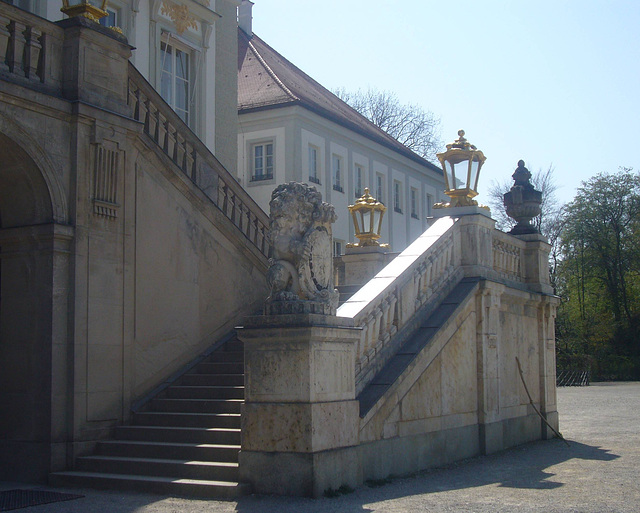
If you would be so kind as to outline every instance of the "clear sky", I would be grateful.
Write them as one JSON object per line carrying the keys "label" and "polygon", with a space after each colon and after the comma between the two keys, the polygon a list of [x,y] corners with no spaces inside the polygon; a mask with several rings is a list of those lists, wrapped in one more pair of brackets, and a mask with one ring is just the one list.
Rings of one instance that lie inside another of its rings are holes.
{"label": "clear sky", "polygon": [[469,140],[488,156],[480,180],[480,202],[486,202],[485,190],[491,181],[509,179],[521,158],[532,171],[554,165],[560,200],[570,202],[579,183],[600,172],[616,172],[619,166],[640,169],[640,0],[458,0],[453,2],[424,0],[253,0],[253,31],[306,73],[331,90],[342,86],[349,90],[371,87],[395,92],[403,103],[416,103],[441,119],[442,141],[452,143],[461,127]]}

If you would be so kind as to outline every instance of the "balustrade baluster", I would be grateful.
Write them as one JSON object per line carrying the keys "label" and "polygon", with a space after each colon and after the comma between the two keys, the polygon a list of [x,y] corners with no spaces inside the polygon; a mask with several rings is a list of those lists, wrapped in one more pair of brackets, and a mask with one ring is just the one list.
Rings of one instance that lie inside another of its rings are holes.
{"label": "balustrade baluster", "polygon": [[160,141],[160,132],[162,123],[161,118],[160,112],[156,107],[155,109],[154,116],[155,120],[155,124],[153,136],[154,141],[155,141],[158,145]]}
{"label": "balustrade baluster", "polygon": [[254,216],[254,223],[253,221],[254,227],[254,234],[253,243],[256,247],[260,247],[258,245],[258,220],[257,216]]}
{"label": "balustrade baluster", "polygon": [[265,227],[264,224],[261,228],[261,232],[262,238],[260,248],[262,253],[266,255],[268,250],[266,237],[265,232]]}
{"label": "balustrade baluster", "polygon": [[4,16],[0,15],[0,71],[9,71],[9,67],[6,61],[6,57],[10,48],[10,42],[11,34],[9,28],[10,20]]}
{"label": "balustrade baluster", "polygon": [[163,150],[165,154],[169,155],[169,146],[170,128],[170,124],[168,119],[165,119],[163,123],[164,133]]}
{"label": "balustrade baluster", "polygon": [[191,165],[190,170],[191,168],[191,178],[194,183],[197,183],[198,178],[197,173],[197,149],[193,148],[190,159]]}
{"label": "balustrade baluster", "polygon": [[143,102],[143,106],[145,110],[144,115],[144,132],[148,134],[150,134],[150,109],[151,103],[149,98],[148,98]]}
{"label": "balustrade baluster", "polygon": [[223,183],[222,189],[223,197],[223,206],[222,210],[225,216],[228,217],[228,193],[227,189],[228,189],[227,185]]}
{"label": "balustrade baluster", "polygon": [[183,172],[184,173],[191,178],[189,172],[190,168],[188,166],[188,154],[189,156],[188,148],[188,144],[186,138],[183,138],[181,152],[182,150],[182,157],[181,168]]}
{"label": "balustrade baluster", "polygon": [[243,210],[244,212],[243,204],[242,202],[238,202],[238,208],[239,212],[238,219],[238,227],[241,232],[244,233],[243,224]]}
{"label": "balustrade baluster", "polygon": [[6,59],[9,67],[10,72],[21,76],[25,75],[23,67],[23,57],[26,41],[24,35],[24,33],[26,26],[12,19],[9,24],[9,31],[10,35],[9,42],[9,46]]}
{"label": "balustrade baluster", "polygon": [[180,135],[179,135],[177,127],[174,127],[174,131],[172,133],[172,141],[173,143],[171,157],[173,161],[177,166],[178,164],[178,157],[179,141]]}
{"label": "balustrade baluster", "polygon": [[233,224],[236,224],[235,220],[236,212],[236,196],[235,194],[232,190],[230,195],[231,209],[231,213],[230,217],[229,217]]}
{"label": "balustrade baluster", "polygon": [[[43,34],[34,27],[27,27],[24,32],[25,39],[25,43],[23,61],[23,67],[26,77],[32,80],[38,80],[42,81],[38,75],[38,67],[42,46],[40,42],[40,36]],[[40,74],[44,77],[43,73]]]}

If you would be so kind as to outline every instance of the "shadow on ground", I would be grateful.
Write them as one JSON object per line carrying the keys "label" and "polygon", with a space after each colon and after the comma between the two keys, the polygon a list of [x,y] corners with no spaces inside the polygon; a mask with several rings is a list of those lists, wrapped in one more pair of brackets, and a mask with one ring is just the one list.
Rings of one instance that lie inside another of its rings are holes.
{"label": "shadow on ground", "polygon": [[[606,449],[577,442],[569,441],[569,447],[557,438],[553,440],[534,442],[492,455],[472,458],[441,468],[431,469],[407,476],[393,479],[387,484],[375,487],[365,485],[351,494],[335,498],[309,502],[304,511],[315,512],[339,511],[349,513],[359,513],[371,511],[364,504],[395,499],[414,495],[434,493],[493,485],[512,488],[548,490],[561,487],[565,484],[554,480],[553,466],[573,459],[607,461],[611,461],[620,457]],[[282,498],[277,499],[265,496],[253,496],[240,499],[235,510],[242,513],[259,513],[282,511],[283,506]],[[291,498],[284,501],[291,505],[291,511],[296,511],[296,506],[301,507],[304,500]]]}
{"label": "shadow on ground", "polygon": [[365,513],[373,511],[367,505],[402,498],[458,490],[468,490],[489,485],[519,489],[553,490],[566,484],[556,478],[553,466],[574,460],[610,462],[620,457],[604,448],[571,441],[569,448],[559,439],[546,441],[538,441],[488,456],[479,456],[441,468],[432,469],[382,482],[366,484],[351,493],[333,498],[312,499],[255,495],[241,498],[238,502],[182,498],[118,491],[104,492],[81,490],[86,497],[71,501],[31,507],[20,511],[56,513],[77,513],[89,511],[93,513],[156,513],[180,512],[269,513],[298,512],[311,513]]}

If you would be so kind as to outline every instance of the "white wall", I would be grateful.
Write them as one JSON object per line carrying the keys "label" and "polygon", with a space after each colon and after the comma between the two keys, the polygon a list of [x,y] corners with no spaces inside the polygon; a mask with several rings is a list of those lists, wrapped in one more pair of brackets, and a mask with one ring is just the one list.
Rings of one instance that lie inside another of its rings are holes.
{"label": "white wall", "polygon": [[[239,121],[240,129],[238,139],[239,150],[238,175],[240,181],[259,204],[268,212],[268,199],[274,187],[290,179],[309,183],[308,147],[312,145],[318,148],[318,175],[321,183],[315,185],[323,195],[324,200],[334,205],[339,218],[333,228],[334,239],[355,243],[354,231],[347,207],[355,202],[355,164],[363,167],[363,188],[368,187],[372,195],[376,196],[376,175],[381,175],[383,184],[383,202],[387,207],[380,241],[390,243],[392,251],[401,251],[427,228],[426,193],[430,194],[434,202],[441,199],[444,188],[444,180],[441,174],[392,151],[352,131],[298,106],[291,106],[241,114]],[[253,186],[247,182],[250,168],[248,144],[263,137],[273,137],[277,139],[276,175],[273,182]],[[342,192],[333,189],[332,157],[335,153],[342,158]],[[393,212],[393,180],[402,183],[402,213]],[[410,190],[411,186],[418,191],[417,219],[411,218]],[[281,144],[281,137],[286,139],[285,144]]]}

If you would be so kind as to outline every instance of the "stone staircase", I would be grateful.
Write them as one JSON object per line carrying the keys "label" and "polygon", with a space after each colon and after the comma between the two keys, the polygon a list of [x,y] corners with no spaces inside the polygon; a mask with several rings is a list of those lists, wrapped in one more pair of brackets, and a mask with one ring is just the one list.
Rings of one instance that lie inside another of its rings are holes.
{"label": "stone staircase", "polygon": [[241,406],[244,401],[244,368],[242,343],[233,337],[204,359],[193,366],[147,403],[142,410],[133,414],[131,425],[116,427],[114,439],[98,442],[94,454],[77,458],[74,471],[53,473],[50,477],[50,483],[59,486],[126,489],[174,495],[225,498],[237,497],[248,492],[248,486],[238,483],[238,456],[241,440]]}

